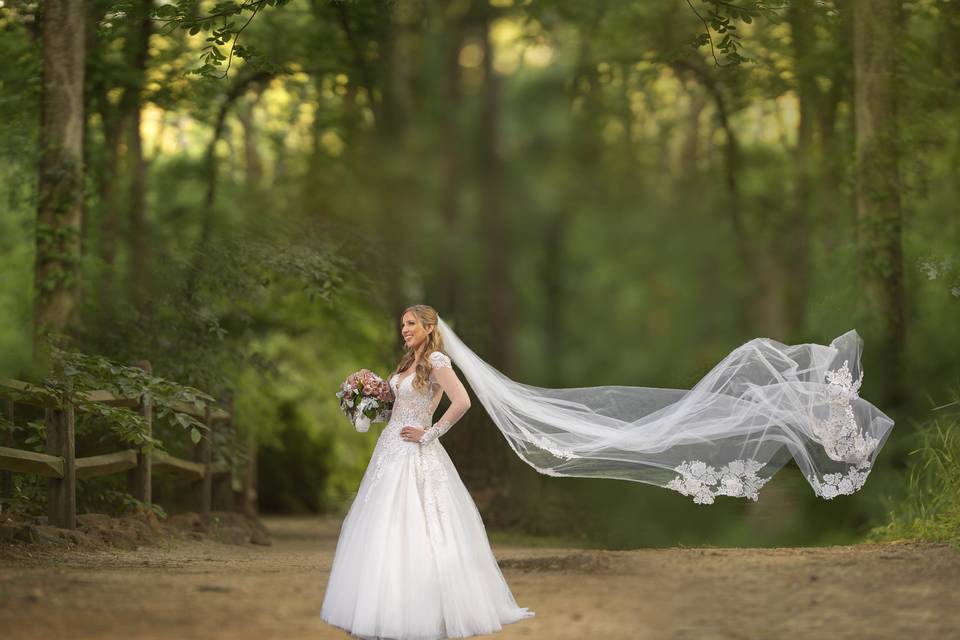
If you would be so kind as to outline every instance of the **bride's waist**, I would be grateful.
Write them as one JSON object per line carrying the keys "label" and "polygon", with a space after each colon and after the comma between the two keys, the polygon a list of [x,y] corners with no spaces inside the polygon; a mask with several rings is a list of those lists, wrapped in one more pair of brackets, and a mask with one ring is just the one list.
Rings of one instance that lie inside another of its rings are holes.
{"label": "bride's waist", "polygon": [[393,414],[385,428],[388,429],[394,428],[399,429],[405,426],[418,426],[424,428],[430,427],[431,421],[431,416],[427,415],[409,414]]}

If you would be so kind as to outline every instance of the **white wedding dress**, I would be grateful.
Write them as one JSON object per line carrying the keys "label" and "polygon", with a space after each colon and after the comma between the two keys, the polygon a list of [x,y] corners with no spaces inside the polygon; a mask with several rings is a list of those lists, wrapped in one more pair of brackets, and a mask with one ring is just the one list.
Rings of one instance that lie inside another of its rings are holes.
{"label": "white wedding dress", "polygon": [[[401,377],[396,374],[388,380],[396,399],[388,424],[383,429],[355,497],[343,522],[320,614],[323,620],[362,639],[428,640],[495,633],[504,625],[534,616],[534,612],[517,605],[492,552],[479,511],[438,438],[426,444],[402,440],[400,430],[407,425],[429,427],[443,391],[432,373],[429,387],[421,391],[412,386],[413,372]],[[428,356],[433,368],[452,368],[450,358],[438,351]]]}

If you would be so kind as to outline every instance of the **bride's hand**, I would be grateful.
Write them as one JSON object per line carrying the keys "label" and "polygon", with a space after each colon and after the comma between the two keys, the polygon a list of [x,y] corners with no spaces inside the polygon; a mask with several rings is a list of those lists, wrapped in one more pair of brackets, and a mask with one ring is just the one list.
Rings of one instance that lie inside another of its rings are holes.
{"label": "bride's hand", "polygon": [[403,439],[412,442],[419,442],[424,432],[424,429],[414,426],[404,426],[401,431],[400,434]]}

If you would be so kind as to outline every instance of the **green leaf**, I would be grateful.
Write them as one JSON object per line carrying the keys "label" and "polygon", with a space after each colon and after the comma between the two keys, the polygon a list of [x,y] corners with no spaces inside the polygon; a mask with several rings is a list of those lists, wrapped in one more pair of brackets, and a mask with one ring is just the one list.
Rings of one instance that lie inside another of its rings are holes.
{"label": "green leaf", "polygon": [[192,442],[195,444],[199,443],[201,439],[201,434],[199,430],[195,427],[191,429],[190,437]]}

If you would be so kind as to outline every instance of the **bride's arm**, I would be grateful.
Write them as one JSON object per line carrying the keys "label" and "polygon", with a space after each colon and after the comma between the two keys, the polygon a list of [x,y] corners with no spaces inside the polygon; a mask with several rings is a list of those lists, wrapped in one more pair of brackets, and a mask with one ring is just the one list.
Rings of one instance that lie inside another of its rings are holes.
{"label": "bride's arm", "polygon": [[435,351],[428,357],[433,369],[433,377],[442,388],[450,400],[450,405],[439,420],[425,430],[420,439],[421,444],[429,443],[445,433],[464,415],[471,405],[468,392],[452,368],[450,358],[439,351]]}

